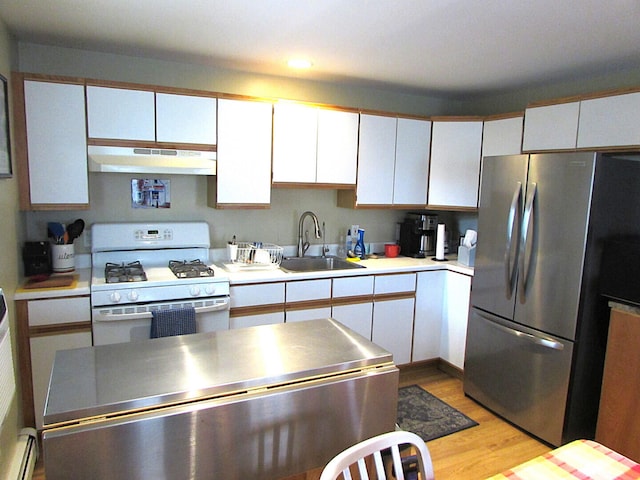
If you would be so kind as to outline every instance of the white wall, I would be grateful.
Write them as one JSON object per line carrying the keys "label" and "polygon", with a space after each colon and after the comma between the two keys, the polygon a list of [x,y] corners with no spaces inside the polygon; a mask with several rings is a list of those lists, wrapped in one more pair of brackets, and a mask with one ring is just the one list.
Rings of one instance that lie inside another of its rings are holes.
{"label": "white wall", "polygon": [[[3,289],[7,298],[7,303],[12,330],[14,358],[14,370],[18,372],[17,363],[15,359],[16,346],[15,341],[15,320],[13,300],[14,292],[18,282],[20,250],[21,226],[22,221],[18,212],[18,193],[16,176],[10,178],[0,178],[0,216],[2,223],[0,230],[0,285]],[[16,395],[5,421],[1,426],[0,439],[0,478],[6,478],[10,463],[15,449],[18,432],[22,426],[21,416]],[[15,52],[15,45],[3,22],[0,19],[0,73],[10,81],[10,72],[14,68]]]}

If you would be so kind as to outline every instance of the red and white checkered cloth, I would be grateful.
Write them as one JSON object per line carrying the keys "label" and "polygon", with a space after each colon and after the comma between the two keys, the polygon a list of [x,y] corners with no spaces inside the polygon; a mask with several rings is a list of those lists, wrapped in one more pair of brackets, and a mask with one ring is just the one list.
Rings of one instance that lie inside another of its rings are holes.
{"label": "red and white checkered cloth", "polygon": [[616,480],[627,480],[640,479],[640,465],[626,457],[594,441],[586,440],[576,440],[497,475],[486,480],[540,480],[545,479]]}

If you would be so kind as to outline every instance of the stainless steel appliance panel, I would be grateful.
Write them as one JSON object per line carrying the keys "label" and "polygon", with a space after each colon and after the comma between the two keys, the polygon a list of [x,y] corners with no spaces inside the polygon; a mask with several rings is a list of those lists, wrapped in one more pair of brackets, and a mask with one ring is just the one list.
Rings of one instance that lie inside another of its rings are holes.
{"label": "stainless steel appliance panel", "polygon": [[486,157],[483,162],[481,183],[482,187],[479,205],[479,214],[481,228],[475,262],[472,296],[473,305],[509,319],[513,319],[518,260],[517,251],[527,176],[528,156],[524,155],[499,157]]}
{"label": "stainless steel appliance panel", "polygon": [[397,412],[398,369],[390,366],[366,374],[357,373],[254,393],[248,393],[128,416],[107,421],[44,431],[43,437],[44,454],[47,480],[100,479],[130,478],[141,479],[267,479],[282,478],[322,466],[340,451],[364,439],[394,429]]}
{"label": "stainless steel appliance panel", "polygon": [[591,153],[563,153],[558,154],[532,155],[529,162],[528,182],[523,216],[518,273],[517,298],[514,320],[519,323],[563,338],[575,340],[590,208],[595,162],[595,156]]}
{"label": "stainless steel appliance panel", "polygon": [[103,416],[125,411],[139,410],[201,399],[218,397],[258,388],[265,388],[362,369],[392,362],[391,354],[334,320],[324,319],[164,338],[62,351],[56,353],[44,416],[45,426]]}
{"label": "stainless steel appliance panel", "polygon": [[526,328],[473,308],[469,320],[465,364],[465,393],[497,413],[553,445],[561,445],[567,396],[569,385],[573,346],[572,342]]}

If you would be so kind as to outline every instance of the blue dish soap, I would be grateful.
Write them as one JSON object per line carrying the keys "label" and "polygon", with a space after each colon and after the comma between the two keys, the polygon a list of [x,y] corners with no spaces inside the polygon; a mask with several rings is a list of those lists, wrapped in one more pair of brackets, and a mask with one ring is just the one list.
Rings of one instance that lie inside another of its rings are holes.
{"label": "blue dish soap", "polygon": [[358,237],[356,245],[354,250],[354,254],[358,257],[359,257],[363,260],[366,259],[366,252],[364,242],[364,236],[365,230],[363,229],[359,229],[358,232]]}

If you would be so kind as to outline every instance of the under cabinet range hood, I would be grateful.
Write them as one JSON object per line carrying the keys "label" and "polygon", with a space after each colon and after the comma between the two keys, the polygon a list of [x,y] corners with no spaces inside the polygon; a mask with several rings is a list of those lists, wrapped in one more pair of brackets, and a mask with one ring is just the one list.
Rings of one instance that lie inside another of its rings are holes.
{"label": "under cabinet range hood", "polygon": [[208,151],[184,150],[138,147],[97,146],[91,145],[88,148],[88,169],[92,172],[125,173],[172,174],[195,175],[216,175],[216,152]]}

